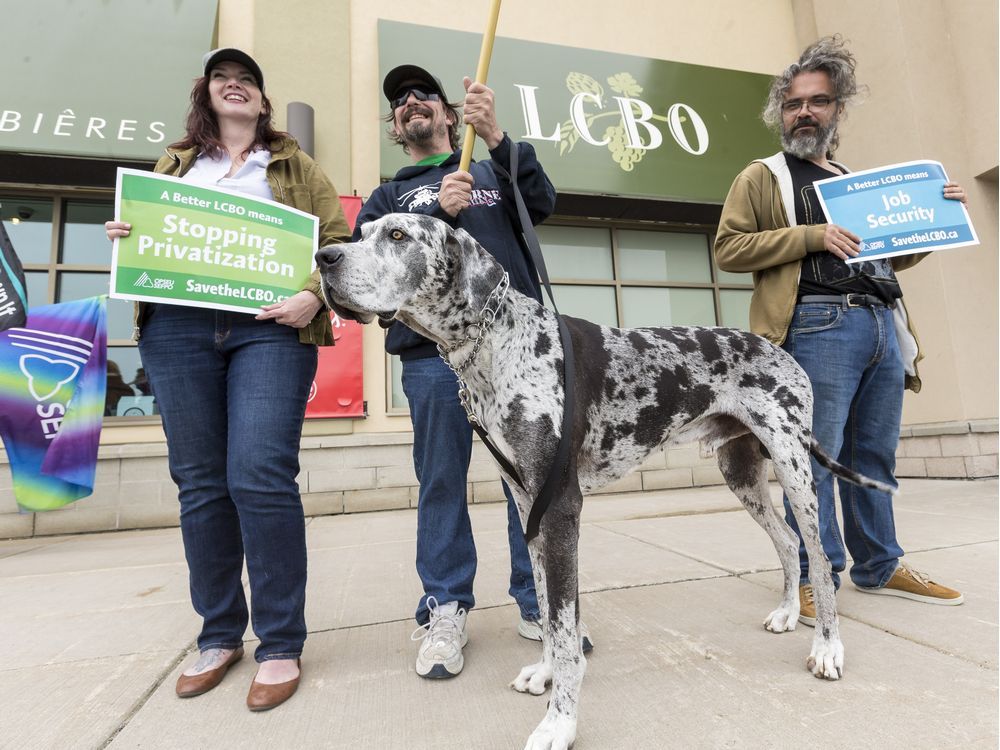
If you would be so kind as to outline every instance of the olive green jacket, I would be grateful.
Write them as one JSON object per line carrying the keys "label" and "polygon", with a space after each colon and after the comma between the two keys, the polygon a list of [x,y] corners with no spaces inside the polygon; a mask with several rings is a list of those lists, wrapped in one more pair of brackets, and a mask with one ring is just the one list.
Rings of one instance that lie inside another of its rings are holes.
{"label": "olive green jacket", "polygon": [[[275,201],[319,217],[318,247],[348,241],[351,235],[336,190],[318,165],[301,150],[294,139],[287,137],[270,143],[272,155],[265,174]],[[181,178],[193,165],[200,150],[195,147],[184,150],[167,149],[154,168],[157,173]],[[328,311],[324,304],[310,324],[299,330],[299,342],[326,346],[334,344]],[[134,339],[138,340],[148,307],[148,303],[136,303]],[[303,289],[312,292],[323,302],[318,269]]]}
{"label": "olive green jacket", "polygon": [[[754,161],[738,175],[731,188],[724,204],[714,248],[718,268],[737,273],[752,272],[754,288],[750,308],[750,329],[779,346],[785,341],[794,311],[802,262],[809,253],[825,251],[823,241],[826,224],[796,225],[791,177],[783,153],[765,159]],[[906,373],[906,387],[919,392],[921,384],[915,364],[923,357],[910,319],[900,299],[894,310],[897,335]],[[893,269],[898,271],[914,265],[925,257],[925,253],[891,258]]]}

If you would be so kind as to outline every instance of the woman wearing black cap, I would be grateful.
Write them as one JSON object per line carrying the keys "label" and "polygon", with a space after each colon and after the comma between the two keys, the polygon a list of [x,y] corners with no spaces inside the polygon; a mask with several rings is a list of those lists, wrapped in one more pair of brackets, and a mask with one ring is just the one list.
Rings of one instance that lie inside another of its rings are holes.
{"label": "woman wearing black cap", "polygon": [[[333,344],[330,321],[322,301],[317,275],[303,291],[280,303],[264,306],[258,315],[164,304],[139,303],[135,321],[140,353],[160,409],[167,439],[171,476],[178,485],[182,535],[189,568],[192,603],[204,622],[197,642],[202,656],[179,677],[176,690],[179,697],[197,696],[219,685],[229,667],[242,657],[248,610],[240,575],[245,558],[250,585],[253,630],[261,642],[254,655],[259,666],[246,701],[251,710],[268,710],[288,699],[298,686],[305,625],[306,550],[303,511],[296,481],[302,421],[317,362],[316,346]],[[319,247],[346,240],[350,235],[336,191],[322,171],[288,134],[275,131],[261,69],[248,54],[232,48],[208,52],[203,61],[205,75],[194,84],[184,138],[170,146],[154,170],[210,187],[219,187],[273,200],[319,216]],[[106,223],[108,238],[127,236],[131,227],[121,222]]]}

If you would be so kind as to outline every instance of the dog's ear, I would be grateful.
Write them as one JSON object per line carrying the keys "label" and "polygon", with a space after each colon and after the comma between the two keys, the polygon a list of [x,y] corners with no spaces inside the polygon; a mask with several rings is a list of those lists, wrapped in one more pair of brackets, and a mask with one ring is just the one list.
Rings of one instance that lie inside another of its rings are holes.
{"label": "dog's ear", "polygon": [[453,229],[449,227],[445,250],[450,254],[454,269],[455,288],[464,295],[470,308],[477,311],[481,310],[490,294],[500,281],[504,272],[499,263],[469,234],[461,228]]}

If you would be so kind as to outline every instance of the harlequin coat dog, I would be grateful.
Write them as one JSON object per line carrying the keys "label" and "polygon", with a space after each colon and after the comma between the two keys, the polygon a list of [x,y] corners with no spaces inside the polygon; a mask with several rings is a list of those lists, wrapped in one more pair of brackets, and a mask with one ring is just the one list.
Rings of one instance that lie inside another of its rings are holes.
{"label": "harlequin coat dog", "polygon": [[[525,745],[531,750],[570,747],[575,741],[578,699],[585,667],[579,632],[577,554],[582,495],[622,477],[661,445],[699,440],[716,450],[720,468],[729,486],[775,544],[785,577],[781,602],[764,620],[765,628],[776,633],[795,629],[799,612],[798,539],[774,509],[767,489],[767,457],[788,497],[805,540],[817,612],[817,625],[807,666],[815,676],[835,681],[843,674],[844,652],[839,636],[830,566],[820,544],[810,455],[847,480],[893,491],[845,469],[821,452],[811,435],[812,392],[807,377],[790,356],[760,337],[736,329],[688,327],[616,329],[566,317],[575,353],[576,398],[570,465],[529,546],[543,624],[543,661],[523,668],[511,685],[518,691],[542,694],[551,681],[553,693],[545,716]],[[467,404],[520,475],[523,491],[510,480],[523,524],[547,475],[558,445],[564,403],[562,350],[556,316],[534,300],[507,288],[504,270],[470,235],[433,218],[400,212],[364,225],[361,242],[324,248],[317,255],[327,302],[343,317],[364,322],[394,318],[439,344],[442,354],[467,385]]]}

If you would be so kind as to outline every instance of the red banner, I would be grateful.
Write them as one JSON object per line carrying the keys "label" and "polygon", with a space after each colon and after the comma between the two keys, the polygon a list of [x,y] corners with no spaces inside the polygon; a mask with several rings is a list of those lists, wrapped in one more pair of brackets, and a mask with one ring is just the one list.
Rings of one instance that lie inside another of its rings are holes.
{"label": "red banner", "polygon": [[[363,393],[362,327],[354,321],[344,321],[331,312],[335,347],[320,347],[317,373],[310,392],[306,412],[306,418],[351,417],[365,417]],[[362,206],[362,198],[353,196],[340,196],[341,201],[347,222],[352,229]]]}

